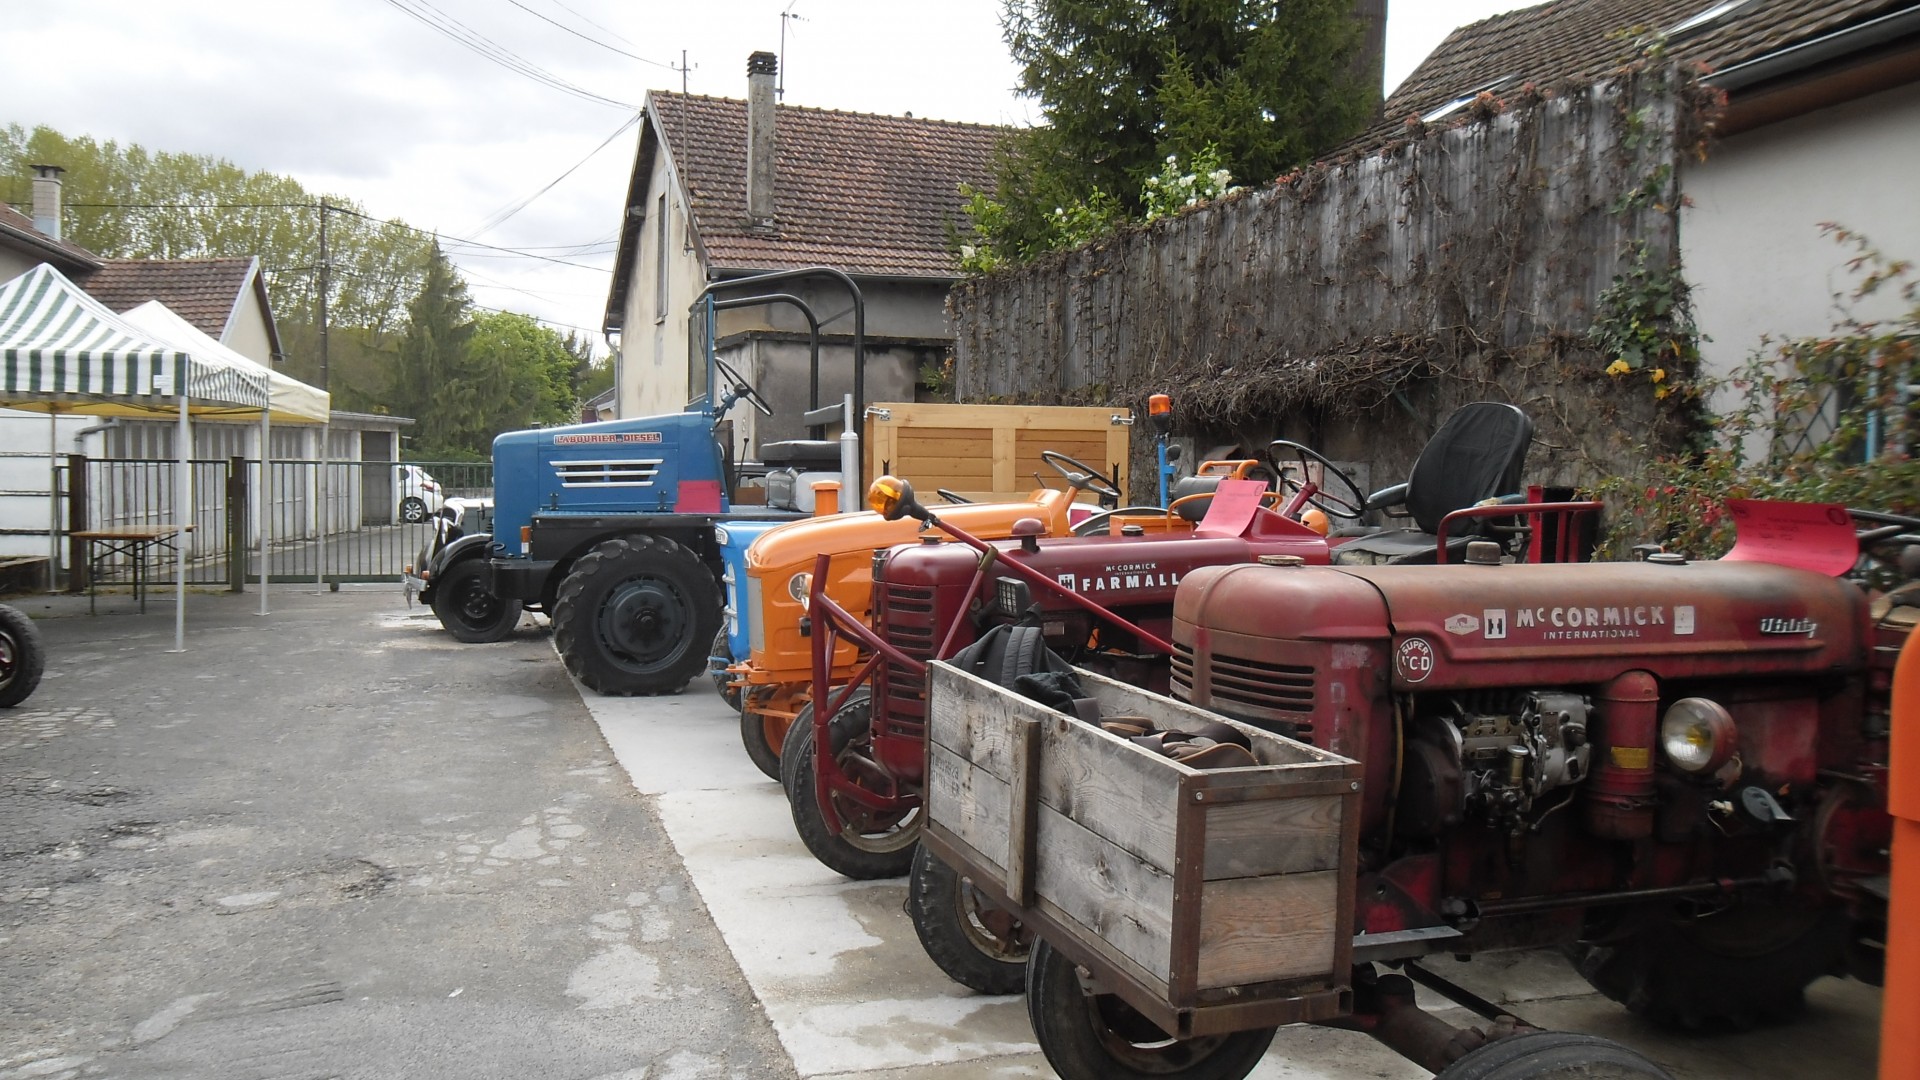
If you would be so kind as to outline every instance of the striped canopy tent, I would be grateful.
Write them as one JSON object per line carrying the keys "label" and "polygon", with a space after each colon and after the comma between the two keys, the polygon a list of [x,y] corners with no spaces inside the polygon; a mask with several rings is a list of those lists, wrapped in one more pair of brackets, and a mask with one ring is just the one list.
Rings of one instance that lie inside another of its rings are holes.
{"label": "striped canopy tent", "polygon": [[[52,266],[43,264],[0,286],[0,406],[48,412],[111,416],[177,415],[179,424],[175,514],[184,515],[190,505],[190,415],[248,417],[259,415],[271,405],[267,370],[167,342],[127,321],[79,289]],[[176,542],[176,651],[184,651],[185,544]],[[49,501],[53,517],[50,586],[58,559],[58,511],[57,484]],[[50,468],[56,451],[50,422]]]}

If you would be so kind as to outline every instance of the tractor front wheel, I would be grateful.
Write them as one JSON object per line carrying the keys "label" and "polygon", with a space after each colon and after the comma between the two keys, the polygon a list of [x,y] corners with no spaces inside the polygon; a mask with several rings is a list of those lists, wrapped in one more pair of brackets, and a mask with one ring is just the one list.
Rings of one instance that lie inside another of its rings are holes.
{"label": "tractor front wheel", "polygon": [[727,667],[732,663],[731,646],[724,624],[716,634],[710,649],[709,671],[717,693],[736,712],[741,712],[743,701],[742,689],[734,685],[734,677]]}
{"label": "tractor front wheel", "polygon": [[[918,837],[921,817],[918,807],[899,813],[878,813],[844,799],[835,802],[845,827],[836,833],[829,827],[816,796],[818,777],[812,704],[803,706],[788,729],[780,754],[781,779],[799,836],[810,852],[826,867],[858,881],[902,876],[909,871]],[[865,741],[871,724],[871,698],[863,688],[839,710],[830,725],[831,752],[838,757],[857,741]]]}
{"label": "tractor front wheel", "polygon": [[707,667],[708,655],[697,643],[712,640],[721,620],[720,603],[712,574],[691,550],[664,536],[637,535],[603,542],[575,562],[560,588],[552,612],[555,644],[570,672],[583,684],[603,695],[676,694]]}
{"label": "tractor front wheel", "polygon": [[1820,976],[1843,970],[1850,929],[1843,912],[1784,900],[1748,899],[1710,914],[1694,915],[1667,907],[1631,914],[1599,941],[1576,945],[1573,958],[1581,975],[1599,991],[1642,1017],[1664,1025],[1692,1029],[1723,1027],[1742,1029],[1789,1020],[1801,1012],[1804,988]]}
{"label": "tractor front wheel", "polygon": [[1064,1080],[1241,1080],[1259,1064],[1277,1031],[1268,1027],[1182,1040],[1172,1038],[1117,996],[1087,993],[1072,961],[1040,939],[1034,943],[1027,965],[1026,1004],[1033,1031],[1048,1062]]}
{"label": "tractor front wheel", "polygon": [[465,643],[491,643],[504,639],[518,624],[522,609],[521,601],[496,597],[488,589],[485,562],[477,558],[465,558],[443,570],[435,582],[432,609],[444,628],[457,641]]}
{"label": "tractor front wheel", "polygon": [[775,716],[760,710],[782,697],[777,686],[751,686],[742,704],[740,726],[742,744],[750,759],[759,770],[775,781],[781,781],[781,749],[793,721],[783,716]]}
{"label": "tractor front wheel", "polygon": [[1033,936],[1016,916],[994,904],[968,880],[921,845],[915,854],[909,881],[907,910],[918,937],[929,957],[954,981],[985,994],[1011,994],[1020,992],[1025,983],[1025,968]]}

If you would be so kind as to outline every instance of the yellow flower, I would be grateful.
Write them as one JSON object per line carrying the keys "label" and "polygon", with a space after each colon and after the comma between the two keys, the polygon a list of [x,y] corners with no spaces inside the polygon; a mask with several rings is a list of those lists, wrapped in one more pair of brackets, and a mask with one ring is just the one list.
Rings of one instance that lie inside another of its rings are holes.
{"label": "yellow flower", "polygon": [[1622,359],[1617,359],[1605,369],[1608,375],[1617,377],[1630,371],[1631,369],[1630,365]]}
{"label": "yellow flower", "polygon": [[1666,373],[1664,368],[1655,368],[1651,373],[1651,380],[1655,383],[1662,383],[1666,378]]}
{"label": "yellow flower", "polygon": [[1666,398],[1670,393],[1670,388],[1663,386],[1656,386],[1654,393],[1656,400]]}

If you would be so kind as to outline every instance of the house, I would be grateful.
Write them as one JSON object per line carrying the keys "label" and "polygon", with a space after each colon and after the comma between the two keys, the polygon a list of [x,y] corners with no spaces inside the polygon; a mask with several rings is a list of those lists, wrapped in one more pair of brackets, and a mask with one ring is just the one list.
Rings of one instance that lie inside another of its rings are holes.
{"label": "house", "polygon": [[99,268],[79,281],[83,289],[116,311],[125,311],[149,300],[158,300],[207,335],[263,366],[272,367],[285,359],[258,257],[170,260],[103,259]]}
{"label": "house", "polygon": [[[1701,333],[1704,374],[1724,375],[1740,369],[1765,338],[1824,334],[1836,321],[1836,296],[1850,292],[1856,280],[1846,265],[1851,254],[1823,233],[1822,222],[1856,230],[1893,258],[1920,259],[1920,201],[1912,193],[1920,165],[1920,5],[1912,0],[1557,0],[1456,29],[1390,96],[1376,139],[1414,117],[1439,121],[1484,91],[1499,94],[1523,84],[1596,80],[1656,44],[1670,57],[1703,70],[1702,81],[1727,93],[1727,106],[1706,157],[1682,166],[1681,258]],[[1874,319],[1893,314],[1896,297],[1881,296],[1859,312]]]}
{"label": "house", "polygon": [[[673,412],[706,393],[704,362],[689,362],[690,306],[710,283],[762,272],[826,265],[851,275],[865,298],[866,399],[912,400],[921,370],[944,362],[953,345],[944,300],[958,273],[949,239],[961,213],[960,185],[990,186],[992,153],[1002,130],[988,126],[775,105],[775,57],[762,51],[749,58],[747,101],[656,91],[648,93],[620,234],[619,251],[602,327],[616,346],[616,415],[633,416]],[[736,409],[737,447],[750,450],[766,440],[801,436],[796,415],[808,400],[808,328],[799,310],[782,304],[719,311],[716,351],[782,408],[772,419]],[[822,321],[820,401],[830,404],[852,388],[851,321],[847,291],[827,281],[794,284]]]}

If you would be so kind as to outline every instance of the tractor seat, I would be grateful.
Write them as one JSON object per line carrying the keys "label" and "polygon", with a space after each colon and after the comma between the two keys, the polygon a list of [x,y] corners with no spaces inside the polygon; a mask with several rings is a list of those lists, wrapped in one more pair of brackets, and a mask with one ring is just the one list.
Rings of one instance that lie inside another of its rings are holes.
{"label": "tractor seat", "polygon": [[[1175,480],[1170,489],[1170,499],[1176,502],[1183,497],[1204,494],[1209,495],[1217,491],[1222,477],[1218,475],[1185,476]],[[1177,508],[1175,512],[1184,520],[1196,523],[1203,519],[1211,504],[1211,498],[1199,498]]]}
{"label": "tractor seat", "polygon": [[836,440],[787,440],[763,443],[761,449],[761,461],[768,466],[790,467],[805,471],[837,471],[841,463],[840,441]]}
{"label": "tractor seat", "polygon": [[[1376,492],[1368,501],[1368,510],[1403,504],[1415,526],[1371,533],[1335,547],[1332,558],[1336,565],[1420,564],[1434,562],[1440,523],[1448,513],[1514,492],[1519,485],[1533,433],[1532,421],[1516,406],[1494,402],[1478,402],[1463,406],[1452,413],[1420,452],[1406,484]],[[1470,540],[1482,537],[1480,528],[1471,527],[1448,539],[1448,561],[1456,561]]]}

